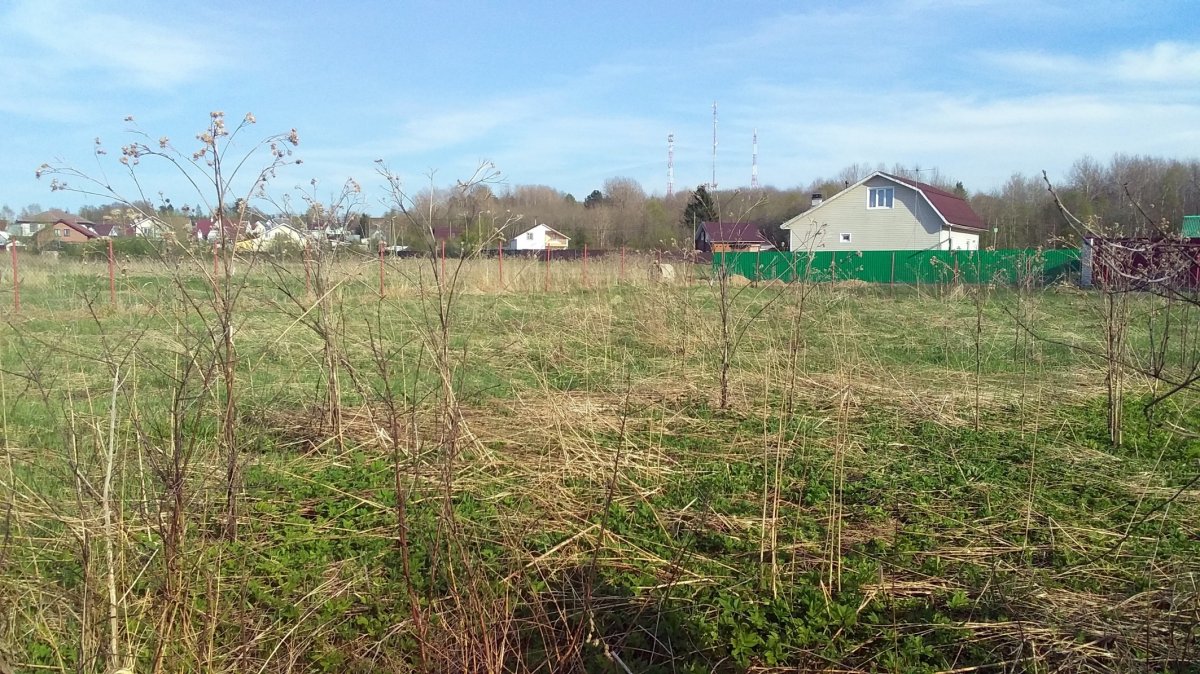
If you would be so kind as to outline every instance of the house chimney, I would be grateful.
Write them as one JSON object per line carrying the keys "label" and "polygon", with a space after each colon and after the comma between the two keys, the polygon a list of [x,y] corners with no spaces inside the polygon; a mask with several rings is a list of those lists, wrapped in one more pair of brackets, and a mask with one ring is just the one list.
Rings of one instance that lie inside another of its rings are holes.
{"label": "house chimney", "polygon": [[823,197],[821,193],[813,193],[811,196],[811,207],[817,207],[823,203]]}

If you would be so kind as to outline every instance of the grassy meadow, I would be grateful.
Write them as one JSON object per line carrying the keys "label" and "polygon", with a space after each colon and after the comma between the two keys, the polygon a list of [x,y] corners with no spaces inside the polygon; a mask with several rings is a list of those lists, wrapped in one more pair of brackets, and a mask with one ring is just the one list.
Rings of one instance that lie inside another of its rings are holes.
{"label": "grassy meadow", "polygon": [[707,267],[679,267],[675,283],[651,283],[648,257],[577,262],[503,260],[448,260],[446,277],[426,260],[386,260],[381,298],[379,262],[369,257],[280,263],[244,259],[213,279],[211,258],[119,262],[112,301],[105,263],[21,258],[20,312],[15,311],[11,271],[0,279],[0,432],[0,672],[725,672],[989,672],[1198,671],[1200,540],[1200,417],[1191,385],[1171,390],[1200,363],[1196,309],[1142,293],[1112,297],[1071,288],[904,287],[720,282]]}

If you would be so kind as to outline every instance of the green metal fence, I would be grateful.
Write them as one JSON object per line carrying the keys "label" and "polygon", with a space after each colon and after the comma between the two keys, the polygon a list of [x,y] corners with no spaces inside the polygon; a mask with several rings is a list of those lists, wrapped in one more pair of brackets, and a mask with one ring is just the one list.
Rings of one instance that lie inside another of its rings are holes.
{"label": "green metal fence", "polygon": [[1078,249],[1014,249],[1010,250],[958,251],[876,251],[746,252],[713,253],[713,269],[724,267],[733,273],[755,281],[777,279],[790,282],[803,278],[812,281],[860,280],[873,283],[920,284],[944,284],[953,282],[1014,284],[1023,283],[1043,284],[1078,278],[1080,254]]}

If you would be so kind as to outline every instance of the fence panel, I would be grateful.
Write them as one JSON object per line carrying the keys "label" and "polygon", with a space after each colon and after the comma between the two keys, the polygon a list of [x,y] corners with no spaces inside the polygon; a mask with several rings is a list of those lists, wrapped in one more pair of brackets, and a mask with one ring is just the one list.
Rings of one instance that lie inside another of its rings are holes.
{"label": "fence panel", "polygon": [[725,267],[731,273],[756,281],[779,279],[788,283],[803,278],[815,282],[857,280],[879,284],[903,284],[994,283],[1012,285],[1023,283],[1041,284],[1061,281],[1076,276],[1079,269],[1080,250],[1076,249],[1012,249],[1008,250],[960,251],[931,250],[923,251],[900,251],[734,252],[713,253],[713,268]]}

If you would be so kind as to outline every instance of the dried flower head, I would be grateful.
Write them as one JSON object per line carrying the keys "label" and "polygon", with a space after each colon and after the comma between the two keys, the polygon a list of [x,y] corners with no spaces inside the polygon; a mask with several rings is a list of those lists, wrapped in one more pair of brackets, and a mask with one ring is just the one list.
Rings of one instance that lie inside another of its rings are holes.
{"label": "dried flower head", "polygon": [[124,119],[125,122],[133,122],[135,118],[131,115],[127,115]]}
{"label": "dried flower head", "polygon": [[298,133],[296,129],[293,127],[287,137],[288,142],[289,142],[294,146],[298,145],[299,141]]}
{"label": "dried flower head", "polygon": [[244,121],[249,124],[253,124],[256,123],[256,118],[251,112],[247,112],[245,116]]}
{"label": "dried flower head", "polygon": [[160,148],[165,149],[169,146],[169,139],[166,135],[159,138],[159,144]]}

